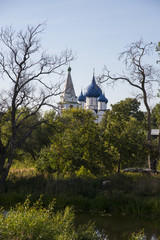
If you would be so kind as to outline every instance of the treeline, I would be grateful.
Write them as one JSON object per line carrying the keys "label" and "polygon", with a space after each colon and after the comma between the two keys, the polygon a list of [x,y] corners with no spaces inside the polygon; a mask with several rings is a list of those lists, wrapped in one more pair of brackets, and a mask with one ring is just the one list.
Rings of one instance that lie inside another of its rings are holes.
{"label": "treeline", "polygon": [[[101,176],[111,172],[116,172],[129,167],[146,167],[147,157],[149,151],[151,154],[151,158],[154,159],[157,169],[159,160],[158,139],[154,138],[149,146],[146,140],[146,114],[140,110],[140,104],[136,99],[128,98],[116,104],[112,105],[112,109],[105,112],[104,116],[100,124],[96,124],[96,118],[94,114],[91,110],[73,109],[63,111],[61,115],[57,115],[54,111],[45,112],[43,116],[39,114],[33,116],[21,129],[21,138],[27,127],[29,129],[33,122],[44,121],[41,125],[35,129],[24,144],[16,152],[15,159],[27,163],[31,162],[35,165],[39,171],[53,174],[57,178],[63,177],[62,178],[78,176]],[[159,110],[160,106],[158,103],[153,110],[152,117],[153,127],[158,129],[159,119]],[[6,133],[9,133],[9,125],[4,124],[2,127]]]}

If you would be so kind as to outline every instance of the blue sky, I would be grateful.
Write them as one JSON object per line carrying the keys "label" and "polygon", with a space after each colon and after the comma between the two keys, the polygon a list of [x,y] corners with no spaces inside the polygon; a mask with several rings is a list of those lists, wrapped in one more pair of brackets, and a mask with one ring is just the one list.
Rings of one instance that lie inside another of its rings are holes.
{"label": "blue sky", "polygon": [[[0,13],[0,26],[2,27],[10,25],[17,29],[25,28],[28,24],[33,25],[47,21],[46,31],[42,36],[42,45],[52,54],[65,50],[66,48],[71,49],[76,53],[76,59],[71,63],[72,73],[72,78],[75,88],[76,94],[79,95],[81,88],[85,88],[91,83],[93,72],[93,68],[95,68],[95,75],[101,74],[104,64],[114,73],[122,72],[123,64],[117,60],[119,54],[130,43],[138,40],[142,37],[146,42],[149,41],[156,42],[160,41],[160,0],[29,0],[25,1],[15,0],[1,0]],[[102,87],[109,101],[109,106],[127,97],[132,97],[133,89],[126,84],[119,84],[113,88],[109,87],[104,84]],[[156,51],[155,54],[150,60],[156,67],[160,67],[155,64],[158,57]],[[151,102],[152,106],[159,100],[155,100]],[[155,93],[158,91],[155,88]],[[66,68],[66,75],[67,73],[67,66]]]}

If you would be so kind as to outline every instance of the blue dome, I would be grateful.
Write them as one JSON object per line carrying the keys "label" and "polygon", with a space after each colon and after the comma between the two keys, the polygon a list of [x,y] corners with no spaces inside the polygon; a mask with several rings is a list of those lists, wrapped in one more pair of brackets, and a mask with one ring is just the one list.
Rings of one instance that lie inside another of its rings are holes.
{"label": "blue dome", "polygon": [[95,81],[95,77],[93,75],[92,83],[88,86],[85,94],[83,95],[86,97],[96,97],[96,98],[100,96],[101,94],[102,96],[102,91],[98,85],[97,85]]}
{"label": "blue dome", "polygon": [[78,101],[81,102],[85,102],[86,100],[85,96],[83,94],[81,90],[81,93],[79,97],[78,96]]}
{"label": "blue dome", "polygon": [[108,99],[106,98],[104,94],[103,95],[101,94],[98,98],[97,100],[100,102],[103,102],[108,103]]}
{"label": "blue dome", "polygon": [[107,97],[105,102],[107,105],[108,101],[108,100]]}

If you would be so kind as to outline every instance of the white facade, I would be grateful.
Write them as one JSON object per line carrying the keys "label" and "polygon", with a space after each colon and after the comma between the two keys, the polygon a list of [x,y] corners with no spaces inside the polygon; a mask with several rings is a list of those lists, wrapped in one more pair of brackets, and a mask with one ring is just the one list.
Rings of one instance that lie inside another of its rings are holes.
{"label": "white facade", "polygon": [[89,97],[86,98],[85,109],[90,109],[97,110],[97,106],[98,102],[97,104],[97,98],[92,97],[88,98]]}
{"label": "white facade", "polygon": [[65,87],[63,93],[60,98],[60,102],[58,103],[60,112],[64,109],[68,109],[73,108],[80,107],[83,109],[91,109],[97,118],[97,122],[99,123],[102,119],[104,113],[107,109],[107,104],[108,100],[107,99],[102,92],[102,91],[95,81],[94,75],[91,83],[87,88],[84,94],[83,94],[81,90],[81,95],[80,95],[77,100],[77,96],[75,94],[74,88],[71,76],[71,68],[69,68],[68,71],[68,75],[65,83]]}

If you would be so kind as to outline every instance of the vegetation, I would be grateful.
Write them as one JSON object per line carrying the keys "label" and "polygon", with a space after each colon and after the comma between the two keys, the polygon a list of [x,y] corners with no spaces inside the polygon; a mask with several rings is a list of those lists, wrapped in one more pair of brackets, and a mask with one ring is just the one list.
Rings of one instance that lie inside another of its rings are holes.
{"label": "vegetation", "polygon": [[107,144],[104,140],[104,137],[99,126],[95,122],[95,117],[93,113],[89,110],[88,111],[81,109],[73,109],[62,112],[62,115],[56,118],[55,125],[56,131],[52,137],[50,146],[43,148],[40,153],[39,158],[37,162],[37,167],[39,171],[51,173],[56,173],[58,179],[60,175],[64,177],[77,175],[79,176],[84,174],[85,176],[88,172],[88,176],[97,176],[106,172],[112,171],[114,167],[113,162],[117,155],[113,148],[108,148]]}
{"label": "vegetation", "polygon": [[[135,99],[126,99],[112,106],[112,110],[108,111],[104,116],[101,124],[99,126],[95,121],[95,116],[90,110],[76,109],[65,110],[61,115],[56,117],[53,124],[54,128],[53,136],[50,135],[50,143],[41,149],[37,163],[38,171],[52,173],[59,178],[60,177],[70,177],[86,175],[96,177],[100,175],[102,176],[115,171],[120,172],[121,168],[130,167],[145,167],[146,159],[148,151],[147,150],[147,145],[145,127],[145,116],[139,109],[140,103]],[[154,148],[152,152],[154,153]]]}
{"label": "vegetation", "polygon": [[124,72],[121,74],[114,75],[110,74],[110,71],[105,67],[104,73],[100,78],[100,82],[106,82],[110,81],[114,84],[118,81],[126,82],[139,92],[137,92],[137,95],[143,99],[143,102],[146,110],[147,116],[146,122],[147,132],[148,155],[148,168],[155,170],[156,170],[156,163],[155,158],[151,158],[150,149],[152,152],[151,143],[151,128],[152,124],[151,119],[151,107],[149,103],[151,96],[153,96],[153,86],[154,88],[156,83],[158,88],[159,76],[159,74],[157,70],[151,64],[147,63],[146,62],[146,56],[148,56],[154,52],[156,47],[154,43],[150,42],[149,43],[145,43],[141,38],[139,41],[133,42],[128,46],[126,50],[119,55],[119,59],[123,59],[125,66],[126,73]]}
{"label": "vegetation", "polygon": [[29,135],[40,125],[45,121],[39,119],[38,115],[41,109],[45,106],[49,106],[56,107],[51,104],[51,100],[61,92],[60,88],[61,84],[54,81],[51,83],[48,76],[54,74],[55,72],[60,75],[62,74],[62,67],[70,61],[71,61],[73,57],[71,51],[64,51],[59,55],[49,56],[43,49],[38,35],[44,31],[44,24],[39,24],[34,27],[29,26],[25,31],[20,30],[17,34],[12,28],[2,28],[0,32],[0,41],[2,44],[2,49],[0,53],[0,66],[1,78],[4,78],[7,83],[8,88],[1,91],[0,96],[0,172],[0,188],[4,184],[16,153],[16,150],[20,148],[26,141]]}
{"label": "vegetation", "polygon": [[142,229],[139,233],[133,233],[130,239],[128,240],[141,240],[145,239],[144,229],[143,231]]}
{"label": "vegetation", "polygon": [[105,141],[108,146],[113,146],[118,154],[118,158],[116,163],[115,161],[115,166],[117,165],[118,172],[123,168],[130,166],[131,167],[141,166],[145,166],[145,160],[147,155],[146,146],[145,119],[144,113],[141,112],[139,108],[140,104],[136,99],[127,98],[129,99],[121,100],[119,103],[112,105],[112,110],[108,111],[103,118],[101,124],[101,128],[104,132]]}
{"label": "vegetation", "polygon": [[95,230],[93,224],[89,223],[75,228],[74,223],[74,213],[72,209],[68,207],[62,212],[62,211],[55,213],[54,210],[54,200],[49,204],[48,208],[43,208],[43,203],[40,198],[33,206],[30,206],[30,201],[28,197],[24,203],[25,204],[19,204],[14,208],[9,211],[5,217],[1,211],[0,216],[0,239],[7,240],[26,240],[31,239],[36,240],[40,239],[47,240],[51,239],[54,240],[61,240],[59,239],[68,240],[97,240],[99,239]]}
{"label": "vegetation", "polygon": [[[92,177],[104,176],[109,173],[119,171],[126,167],[145,167],[146,155],[152,158],[152,167],[155,171],[159,160],[159,148],[156,147],[157,141],[151,142],[151,112],[148,103],[148,98],[147,85],[151,85],[157,75],[150,65],[143,65],[142,58],[150,53],[152,49],[152,43],[144,44],[142,40],[131,44],[128,50],[120,55],[125,58],[126,67],[131,77],[120,77],[114,78],[107,74],[105,81],[111,79],[114,81],[120,80],[124,80],[141,90],[147,111],[147,117],[139,110],[140,104],[136,99],[126,99],[112,106],[112,109],[106,113],[101,124],[97,125],[93,112],[80,109],[72,109],[63,112],[61,116],[57,116],[54,110],[42,115],[40,111],[43,106],[50,105],[50,99],[60,93],[60,84],[53,83],[49,87],[41,76],[47,76],[55,72],[55,70],[61,74],[61,67],[73,58],[72,53],[67,51],[58,56],[50,57],[43,52],[38,56],[41,46],[38,36],[44,29],[44,24],[40,24],[35,27],[28,27],[26,31],[21,31],[16,34],[11,28],[1,29],[0,36],[0,41],[5,45],[5,52],[1,52],[0,57],[0,65],[2,76],[7,78],[11,83],[11,90],[1,93],[0,100],[0,187],[2,188],[13,163],[14,159],[25,162],[32,158],[33,165],[36,165],[38,170],[44,173],[53,174],[56,179],[86,175]],[[146,135],[146,128],[148,132]]]}
{"label": "vegetation", "polygon": [[[132,233],[131,238],[128,239],[130,240],[146,240],[146,236],[143,228],[142,230],[141,230],[137,233]],[[155,238],[158,240],[160,239],[160,237],[157,237],[159,238]]]}
{"label": "vegetation", "polygon": [[25,168],[22,172],[22,169],[11,171],[5,186],[4,192],[1,192],[0,197],[0,205],[7,209],[11,206],[15,206],[19,201],[23,203],[28,195],[31,195],[30,199],[33,204],[38,199],[41,194],[43,194],[43,204],[47,207],[50,201],[54,198],[56,201],[54,208],[56,210],[63,209],[67,206],[73,207],[77,211],[81,210],[86,211],[91,211],[102,212],[114,215],[122,215],[148,218],[155,218],[160,216],[160,180],[159,176],[122,173],[124,174],[111,174],[103,178],[77,177],[57,180],[49,175],[42,175],[32,168],[27,170]]}
{"label": "vegetation", "polygon": [[[111,214],[119,214],[139,216],[159,216],[160,210],[159,191],[160,193],[159,175],[155,176],[138,175],[136,174],[132,175],[121,173],[122,169],[126,167],[145,167],[146,157],[147,157],[145,131],[145,116],[139,109],[139,102],[135,99],[126,99],[112,106],[112,110],[108,111],[101,124],[95,123],[95,117],[92,112],[80,109],[71,109],[63,112],[61,116],[56,116],[52,110],[43,116],[39,116],[40,122],[43,117],[44,124],[37,128],[37,130],[30,135],[31,143],[27,142],[16,152],[17,160],[14,160],[16,167],[10,172],[6,183],[1,191],[0,200],[0,205],[7,209],[19,202],[23,202],[26,198],[28,194],[31,194],[31,201],[34,202],[44,193],[43,200],[46,207],[52,199],[56,197],[56,202],[55,209],[63,209],[67,206],[72,206],[76,209],[100,211],[104,211]],[[29,168],[18,169],[18,159],[21,164],[26,163]],[[156,154],[156,150],[152,149],[152,154]],[[119,174],[115,174],[118,170]]]}
{"label": "vegetation", "polygon": [[[145,167],[146,157],[147,157],[145,131],[145,115],[139,109],[139,102],[135,99],[126,99],[112,106],[112,110],[108,111],[105,115],[101,124],[95,123],[95,117],[92,112],[80,109],[71,109],[63,112],[61,116],[56,116],[53,111],[48,112],[43,116],[37,118],[46,122],[38,127],[30,136],[23,146],[15,152],[17,160],[14,160],[17,166],[18,162],[25,163],[30,167],[30,170],[19,171],[15,169],[11,173],[2,191],[1,197],[3,202],[10,205],[12,200],[12,204],[17,202],[14,197],[22,201],[27,195],[36,193],[35,199],[44,192],[48,199],[49,194],[57,198],[57,205],[62,203],[62,207],[68,204],[73,205],[75,200],[78,209],[79,207],[78,198],[85,202],[84,207],[89,205],[88,209],[95,205],[97,210],[105,210],[105,207],[101,207],[93,201],[105,202],[103,194],[105,195],[102,186],[103,181],[114,173],[126,167]],[[117,191],[119,193],[124,189],[118,190],[113,187],[113,191],[106,190],[109,198],[109,206]],[[81,190],[83,185],[87,185],[88,189],[84,190],[85,194],[72,192],[74,188]],[[124,195],[128,202],[133,199],[136,191]],[[3,197],[6,193],[11,195],[4,201]],[[152,154],[156,154],[157,149],[152,149]],[[125,181],[130,182],[129,176]],[[139,186],[138,180],[135,186]],[[126,183],[122,182],[124,188]],[[131,190],[135,187],[130,186]],[[32,168],[36,166],[37,170]],[[157,143],[155,141],[155,148]],[[79,182],[80,186],[77,185]]]}
{"label": "vegetation", "polygon": [[[1,29],[0,40],[5,45],[5,52],[0,52],[0,67],[2,75],[11,81],[11,89],[0,93],[0,201],[0,205],[9,211],[6,218],[0,211],[0,239],[85,239],[99,239],[92,224],[77,228],[74,227],[74,210],[105,212],[114,215],[130,215],[138,217],[160,217],[160,177],[158,171],[160,167],[160,139],[151,138],[151,127],[160,128],[160,104],[156,105],[152,112],[148,103],[150,90],[147,89],[157,80],[157,74],[150,65],[143,64],[142,58],[152,50],[152,43],[144,44],[142,40],[129,46],[129,49],[121,54],[125,61],[128,76],[111,77],[109,70],[103,81],[113,80],[112,81],[122,80],[126,81],[141,91],[147,113],[140,112],[140,102],[134,98],[128,98],[113,105],[111,110],[106,111],[100,124],[96,123],[96,118],[92,110],[70,109],[62,112],[59,117],[54,109],[42,114],[41,109],[46,105],[51,106],[50,99],[61,92],[60,84],[52,83],[49,87],[42,77],[56,72],[61,75],[61,67],[70,61],[73,57],[71,52],[66,51],[59,56],[50,57],[43,52],[38,59],[38,52],[42,49],[38,36],[44,30],[44,24],[34,27],[28,27],[26,32],[20,31],[17,35],[10,29]],[[149,165],[157,175],[152,175],[148,172],[144,174],[131,174],[122,172],[124,168],[146,168],[147,156]],[[137,235],[133,235],[131,239],[141,239],[145,233],[141,232]],[[30,194],[30,200],[26,197]],[[39,198],[43,193],[43,197]]]}

